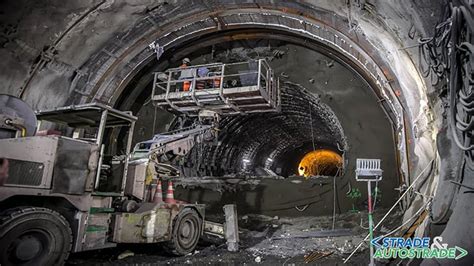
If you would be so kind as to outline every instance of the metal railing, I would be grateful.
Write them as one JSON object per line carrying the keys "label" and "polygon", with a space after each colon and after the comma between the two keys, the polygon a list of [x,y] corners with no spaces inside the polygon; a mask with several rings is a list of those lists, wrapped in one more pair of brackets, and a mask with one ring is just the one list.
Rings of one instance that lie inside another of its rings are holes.
{"label": "metal railing", "polygon": [[154,73],[152,99],[158,96],[163,100],[163,94],[166,101],[172,107],[176,109],[172,101],[169,100],[174,93],[180,93],[180,97],[186,97],[193,100],[196,105],[203,106],[203,102],[200,101],[203,95],[213,95],[223,103],[230,104],[225,94],[233,89],[245,87],[255,87],[259,90],[262,97],[271,105],[276,107],[278,104],[278,85],[273,76],[273,71],[264,59],[260,59],[251,61],[225,64],[219,63],[173,68],[166,70],[168,71]]}
{"label": "metal railing", "polygon": [[381,168],[381,160],[379,159],[359,159],[359,157],[356,161],[356,171],[355,169],[356,176],[356,180],[359,181],[366,181],[370,180],[373,181],[377,181],[381,179],[382,177],[383,170]]}

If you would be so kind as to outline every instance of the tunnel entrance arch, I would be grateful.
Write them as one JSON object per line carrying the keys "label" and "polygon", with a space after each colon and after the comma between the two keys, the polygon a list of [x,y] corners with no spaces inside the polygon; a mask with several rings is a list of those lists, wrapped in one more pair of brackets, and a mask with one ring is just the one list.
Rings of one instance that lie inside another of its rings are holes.
{"label": "tunnel entrance arch", "polygon": [[[146,65],[156,57],[148,47],[151,42],[155,41],[163,47],[166,52],[177,51],[178,47],[209,34],[217,34],[223,30],[261,28],[287,32],[291,35],[307,38],[308,42],[319,44],[319,47],[326,48],[327,53],[347,63],[369,82],[380,97],[382,103],[396,124],[399,152],[402,170],[407,177],[409,173],[406,161],[407,151],[405,141],[410,135],[406,135],[405,120],[402,104],[395,95],[394,91],[402,89],[397,88],[397,79],[388,81],[385,74],[394,76],[388,67],[382,63],[377,64],[372,57],[381,57],[360,32],[351,35],[360,35],[358,44],[343,34],[343,30],[348,31],[347,24],[343,19],[333,15],[331,19],[332,28],[322,20],[327,17],[321,15],[320,20],[313,20],[300,16],[295,16],[275,10],[265,10],[241,9],[225,11],[214,15],[214,18],[218,17],[221,22],[217,22],[211,17],[197,14],[191,21],[187,21],[166,31],[166,27],[160,32],[156,31],[152,23],[149,27],[147,34],[135,38],[128,48],[124,47],[117,49],[117,55],[110,59],[113,64],[103,64],[97,69],[96,73],[102,73],[86,86],[88,97],[80,96],[72,101],[88,101],[95,100],[104,101],[110,104],[115,104],[125,90],[127,86]],[[371,50],[371,56],[364,50]],[[79,79],[76,84],[82,84]]]}
{"label": "tunnel entrance arch", "polygon": [[[183,47],[195,40],[203,40],[204,36],[213,36],[215,41],[219,37],[231,39],[248,38],[253,32],[273,31],[282,33],[277,38],[285,37],[300,41],[305,45],[320,46],[344,59],[377,91],[382,87],[389,86],[402,106],[401,116],[395,117],[394,130],[404,183],[408,185],[411,178],[419,175],[436,152],[435,143],[437,129],[443,121],[441,112],[443,108],[435,105],[439,95],[428,95],[427,87],[418,78],[416,50],[411,47],[410,39],[404,37],[411,21],[420,35],[430,36],[429,14],[420,9],[424,4],[406,2],[412,6],[390,4],[376,6],[374,17],[364,17],[364,10],[356,10],[354,17],[350,18],[350,7],[346,8],[344,1],[300,1],[288,3],[284,1],[247,1],[244,5],[230,1],[213,1],[213,7],[200,0],[184,5],[177,1],[157,2],[144,11],[139,11],[143,21],[130,23],[120,30],[112,29],[113,38],[103,39],[89,47],[86,55],[80,53],[81,60],[73,61],[71,75],[58,71],[57,78],[68,82],[52,84],[50,79],[30,87],[26,99],[38,106],[48,105],[52,106],[94,101],[105,102],[128,110],[144,100],[133,100],[141,97],[142,88],[146,91],[147,81],[145,75],[155,56],[146,46],[154,41],[167,39],[165,52],[185,52]],[[61,32],[62,25],[58,25],[58,31],[64,39],[74,41],[90,33],[82,30],[81,25],[97,25],[89,21],[77,23],[78,27]],[[106,19],[114,10],[119,15],[125,13],[118,7],[107,8],[109,1],[101,1],[106,4],[97,11],[93,10],[90,17],[99,21],[107,21],[111,24],[118,24]],[[444,164],[437,165],[435,157],[433,165],[433,173],[427,174],[428,190],[436,190],[438,169],[444,177]],[[330,33],[320,38],[306,32],[314,33],[316,28]],[[67,58],[64,54],[69,52],[66,48],[58,50],[57,61]],[[381,104],[385,104],[390,113],[393,108],[385,97],[381,97]],[[387,21],[377,21],[376,15],[386,15]],[[236,31],[234,36],[223,36],[226,31]],[[430,97],[430,109],[426,109],[426,96]],[[361,50],[365,53],[345,53],[352,50]],[[392,59],[404,54],[405,58],[399,61]],[[52,78],[42,71],[38,76]],[[60,96],[47,98],[60,90]],[[440,154],[450,152],[440,148]],[[388,41],[382,39],[391,34]],[[121,99],[130,98],[130,103]],[[396,68],[407,68],[406,72]],[[160,67],[166,67],[167,61]]]}
{"label": "tunnel entrance arch", "polygon": [[[164,48],[166,53],[175,53],[179,58],[179,48],[205,36],[216,36],[225,31],[235,31],[252,29],[283,32],[291,38],[296,36],[308,43],[319,47],[331,55],[347,64],[366,80],[380,97],[380,101],[394,123],[395,134],[401,171],[404,177],[404,183],[410,183],[410,170],[417,167],[418,159],[414,152],[416,143],[410,130],[412,121],[416,115],[424,115],[418,103],[414,104],[408,100],[416,101],[424,96],[419,94],[424,88],[409,90],[411,85],[419,85],[418,73],[409,73],[411,77],[398,80],[396,72],[404,72],[385,61],[388,51],[380,50],[361,28],[353,28],[344,17],[333,14],[327,10],[315,8],[308,13],[291,9],[272,7],[268,8],[262,7],[258,9],[237,6],[226,10],[198,11],[192,15],[188,14],[177,23],[172,21],[162,26],[152,12],[131,30],[119,37],[120,41],[109,45],[102,50],[86,64],[89,74],[76,77],[73,82],[76,86],[78,93],[71,95],[69,103],[100,101],[117,106],[121,96],[126,95],[131,98],[138,97],[139,91],[127,91],[126,89],[131,83],[144,82],[136,78],[145,72],[146,66],[157,57],[147,46],[154,41]],[[407,141],[411,141],[415,145],[407,146]],[[239,38],[238,34],[226,38]],[[411,67],[413,62],[407,62]]]}

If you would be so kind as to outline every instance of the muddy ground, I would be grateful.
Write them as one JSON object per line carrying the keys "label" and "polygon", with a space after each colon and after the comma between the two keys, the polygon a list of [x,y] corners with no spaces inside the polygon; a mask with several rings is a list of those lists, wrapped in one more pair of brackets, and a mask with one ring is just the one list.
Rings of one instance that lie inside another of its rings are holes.
{"label": "muddy ground", "polygon": [[[71,265],[181,265],[185,264],[208,265],[296,265],[311,264],[332,265],[341,264],[348,255],[367,234],[367,212],[351,212],[335,216],[333,231],[333,216],[287,218],[258,215],[245,215],[239,218],[240,234],[240,252],[228,252],[224,241],[215,238],[203,237],[194,253],[179,257],[167,255],[160,246],[155,244],[129,245],[120,245],[116,248],[72,254],[66,264]],[[376,231],[376,235],[385,233],[394,228],[400,223],[400,213],[396,213],[389,216],[381,229]],[[351,258],[349,265],[368,265],[368,249],[365,243],[358,253]],[[381,209],[375,212],[375,222],[379,221],[386,211]],[[132,255],[122,259],[117,258],[127,253]],[[315,255],[329,254],[325,257],[319,258]],[[377,264],[384,264],[389,262],[380,262]],[[307,258],[312,255],[313,259]]]}

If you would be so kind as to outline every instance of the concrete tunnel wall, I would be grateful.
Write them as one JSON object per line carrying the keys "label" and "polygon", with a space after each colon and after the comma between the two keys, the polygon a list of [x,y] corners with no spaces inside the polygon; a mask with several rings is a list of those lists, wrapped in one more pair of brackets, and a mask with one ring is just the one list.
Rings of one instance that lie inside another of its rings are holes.
{"label": "concrete tunnel wall", "polygon": [[[7,32],[14,35],[25,34],[23,38],[14,38],[6,43],[4,67],[12,70],[12,75],[5,75],[4,91],[16,95],[21,95],[36,108],[44,108],[67,104],[86,102],[94,100],[114,104],[123,89],[145,61],[154,59],[148,44],[156,40],[168,50],[186,39],[195,38],[200,34],[219,31],[221,27],[229,28],[234,27],[263,26],[285,30],[315,39],[344,53],[351,62],[356,62],[368,79],[379,87],[379,92],[394,109],[401,109],[402,104],[406,112],[408,139],[414,138],[414,128],[421,131],[408,149],[412,162],[402,161],[405,175],[416,174],[418,164],[425,166],[432,156],[432,149],[427,144],[419,145],[426,138],[429,142],[433,142],[428,123],[431,118],[425,115],[427,109],[426,88],[406,50],[397,50],[402,46],[399,42],[407,39],[401,32],[407,22],[400,16],[396,17],[396,10],[405,8],[400,6],[380,5],[381,13],[393,21],[396,29],[392,30],[387,23],[380,25],[380,21],[354,9],[348,14],[343,2],[301,3],[251,4],[225,3],[225,9],[217,1],[212,7],[198,1],[189,6],[178,2],[153,2],[133,3],[108,1],[91,3],[65,7],[53,1],[50,7],[26,5],[17,2],[4,11],[9,13],[8,19],[17,20],[25,14],[31,14],[19,22],[20,32],[15,32],[15,26]],[[45,21],[30,33],[27,29],[21,31],[22,26],[37,24],[37,21]],[[398,87],[400,94],[400,105],[393,96]],[[424,32],[423,23],[417,23],[420,32]],[[48,9],[56,10],[45,19]],[[351,26],[347,18],[359,22]],[[404,10],[411,18],[413,11]],[[54,49],[41,52],[46,46]],[[402,124],[402,119],[399,113],[398,122]],[[268,11],[255,13],[258,9]],[[392,32],[400,32],[394,37]],[[246,16],[242,11],[250,12]],[[403,145],[404,141],[399,141],[399,145]],[[214,18],[208,17],[211,12]],[[69,16],[70,21],[63,19]]]}
{"label": "concrete tunnel wall", "polygon": [[[307,38],[328,47],[353,68],[370,84],[393,113],[396,121],[397,142],[404,182],[408,184],[430,163],[436,153],[435,142],[438,129],[444,124],[441,102],[436,96],[436,89],[420,76],[417,49],[412,49],[414,42],[408,35],[412,31],[418,36],[428,36],[441,10],[440,4],[429,1],[404,1],[393,3],[368,2],[360,4],[355,3],[347,5],[345,1],[260,1],[241,3],[234,1],[143,1],[49,1],[47,6],[42,2],[16,1],[4,1],[1,16],[1,44],[2,92],[24,98],[35,110],[71,104],[98,101],[114,105],[127,85],[146,63],[156,57],[147,45],[156,40],[169,52],[181,44],[205,34],[216,33],[224,29],[235,29],[248,27],[276,29]],[[436,168],[422,188],[422,193],[434,193],[438,182]],[[449,175],[439,165],[451,166],[448,154],[446,160],[435,160],[442,175]]]}
{"label": "concrete tunnel wall", "polygon": [[[215,60],[220,62],[243,61],[253,57],[266,57],[282,86],[282,113],[253,115],[224,118],[221,122],[219,145],[197,145],[183,162],[185,176],[231,175],[268,175],[267,169],[284,176],[295,175],[299,160],[309,151],[313,149],[313,138],[316,149],[325,148],[344,154],[345,166],[336,183],[336,207],[338,212],[344,212],[354,207],[360,209],[364,208],[364,198],[350,200],[346,194],[351,189],[365,190],[365,184],[354,181],[355,158],[376,156],[382,159],[385,180],[379,184],[381,202],[377,206],[390,207],[397,197],[396,187],[400,185],[391,123],[379,104],[377,96],[366,82],[343,64],[309,47],[301,46],[299,38],[293,41],[260,39],[264,36],[239,32],[251,39],[229,41],[198,49],[187,55],[195,65]],[[332,179],[322,178],[297,185],[289,182],[266,180],[257,192],[247,187],[221,193],[195,188],[177,188],[177,197],[192,202],[203,202],[216,212],[221,213],[219,205],[236,202],[240,213],[262,213],[272,215],[310,216],[332,213],[334,200]],[[160,132],[164,126],[154,122],[154,113],[158,114],[156,120],[164,124],[170,120],[163,116],[162,111],[154,109],[149,100],[149,90],[144,89],[145,96],[131,101],[140,108],[135,137],[139,140],[151,139],[153,123]],[[311,204],[301,213],[294,206],[305,206]],[[150,77],[151,73],[144,73],[143,78]],[[139,86],[133,86],[131,90],[140,90]],[[200,39],[199,44],[205,43],[205,39]],[[276,53],[280,54],[277,58],[272,55]]]}
{"label": "concrete tunnel wall", "polygon": [[[388,106],[396,114],[398,139],[402,168],[407,184],[409,176],[415,176],[433,157],[433,139],[430,114],[426,94],[427,90],[407,50],[398,50],[410,41],[402,31],[410,28],[405,17],[416,18],[413,24],[421,35],[431,16],[415,14],[431,6],[421,4],[417,9],[409,10],[401,5],[381,5],[377,7],[378,14],[365,13],[356,6],[348,9],[343,2],[293,3],[284,2],[272,4],[264,3],[249,4],[229,3],[208,5],[204,2],[196,1],[191,5],[180,2],[134,2],[112,1],[94,2],[65,6],[53,1],[51,6],[22,5],[19,1],[7,6],[8,19],[13,21],[11,30],[6,29],[13,37],[6,43],[4,67],[12,70],[12,75],[5,74],[5,91],[15,95],[21,95],[37,109],[95,100],[114,105],[124,88],[147,61],[153,60],[154,55],[147,45],[156,40],[170,52],[182,42],[206,33],[219,32],[222,28],[261,27],[273,28],[301,35],[330,47],[359,69],[359,73],[371,82]],[[31,31],[26,27],[33,24],[40,26]],[[406,148],[405,139],[412,143]],[[398,101],[395,92],[401,94]],[[389,20],[380,21],[382,16]],[[424,18],[428,21],[415,21]],[[63,19],[69,16],[70,20]]]}

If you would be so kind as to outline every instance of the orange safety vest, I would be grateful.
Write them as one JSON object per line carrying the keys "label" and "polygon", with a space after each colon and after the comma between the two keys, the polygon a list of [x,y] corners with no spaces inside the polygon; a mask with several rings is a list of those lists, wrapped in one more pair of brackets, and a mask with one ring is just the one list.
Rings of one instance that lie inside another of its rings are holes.
{"label": "orange safety vest", "polygon": [[[188,91],[190,90],[191,82],[189,81],[184,81],[183,84],[183,91]],[[185,64],[183,64],[179,67],[183,69],[189,67]]]}
{"label": "orange safety vest", "polygon": [[221,78],[216,78],[213,80],[213,84],[214,88],[219,88],[220,86]]}

